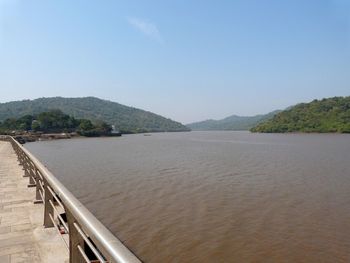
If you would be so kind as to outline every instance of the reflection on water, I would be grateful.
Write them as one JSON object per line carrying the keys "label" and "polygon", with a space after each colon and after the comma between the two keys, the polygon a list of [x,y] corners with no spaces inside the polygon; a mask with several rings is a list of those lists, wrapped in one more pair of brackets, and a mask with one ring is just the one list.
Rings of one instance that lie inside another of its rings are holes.
{"label": "reflection on water", "polygon": [[350,136],[325,134],[251,134],[247,132],[192,132],[152,134],[152,136],[132,135],[118,138],[80,139],[30,143],[26,145],[100,220],[145,262],[350,262]]}

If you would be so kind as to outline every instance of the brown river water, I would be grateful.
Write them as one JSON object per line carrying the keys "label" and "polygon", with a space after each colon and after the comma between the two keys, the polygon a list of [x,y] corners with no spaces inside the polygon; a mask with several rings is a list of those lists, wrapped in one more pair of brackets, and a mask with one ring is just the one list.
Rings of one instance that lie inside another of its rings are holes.
{"label": "brown river water", "polygon": [[186,133],[160,133],[149,136],[130,135],[119,138],[76,139],[29,143],[25,146],[44,163],[73,194],[122,241],[145,262],[350,262],[350,135],[330,134],[252,134],[248,132],[190,132]]}

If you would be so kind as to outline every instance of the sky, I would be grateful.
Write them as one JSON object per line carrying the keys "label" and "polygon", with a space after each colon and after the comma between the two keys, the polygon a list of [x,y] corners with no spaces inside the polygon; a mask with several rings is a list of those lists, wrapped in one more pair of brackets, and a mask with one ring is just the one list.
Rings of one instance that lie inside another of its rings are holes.
{"label": "sky", "polygon": [[53,96],[74,97],[94,96],[150,111],[184,123],[208,119],[219,119],[234,114],[246,116],[265,113],[299,103],[327,97],[350,95],[350,0],[257,0],[197,1],[181,0],[173,1],[59,0],[0,0],[0,103],[9,101]]}

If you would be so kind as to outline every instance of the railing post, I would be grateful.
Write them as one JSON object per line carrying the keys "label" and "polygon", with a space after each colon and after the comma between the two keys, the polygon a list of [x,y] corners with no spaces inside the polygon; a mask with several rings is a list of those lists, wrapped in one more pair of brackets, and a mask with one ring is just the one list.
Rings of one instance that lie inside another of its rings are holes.
{"label": "railing post", "polygon": [[43,178],[44,182],[44,204],[44,225],[46,228],[51,227],[55,226],[54,225],[50,217],[50,214],[53,218],[54,214],[53,208],[51,205],[49,201],[50,199],[53,203],[53,197],[51,193],[48,189],[48,185],[47,181]]}
{"label": "railing post", "polygon": [[23,163],[24,173],[23,177],[30,177],[28,166],[28,164],[29,163],[25,162]]}
{"label": "railing post", "polygon": [[15,149],[16,155],[17,153],[17,157],[19,164],[19,165],[23,166],[23,153],[19,151],[17,147]]}
{"label": "railing post", "polygon": [[41,187],[42,182],[40,177],[38,173],[38,171],[34,165],[33,164],[31,171],[31,175],[35,178],[36,184],[36,196],[34,202],[36,204],[45,202],[44,201],[40,193],[40,191],[41,189],[41,193],[44,195],[43,189]]}
{"label": "railing post", "polygon": [[26,173],[29,177],[29,183],[28,187],[35,187],[38,182],[35,179],[33,172],[33,168],[31,163],[30,162],[29,158],[26,155],[25,169]]}
{"label": "railing post", "polygon": [[84,263],[85,261],[78,249],[78,245],[79,246],[83,249],[84,249],[84,240],[74,226],[74,224],[76,221],[73,215],[66,209],[65,208],[69,232],[69,251],[70,255],[69,260],[70,263]]}

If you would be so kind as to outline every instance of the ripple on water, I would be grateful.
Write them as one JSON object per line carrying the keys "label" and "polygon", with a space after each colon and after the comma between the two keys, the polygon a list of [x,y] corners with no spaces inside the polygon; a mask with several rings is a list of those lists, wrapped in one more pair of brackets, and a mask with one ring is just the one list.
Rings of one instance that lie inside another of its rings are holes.
{"label": "ripple on water", "polygon": [[350,258],[350,176],[349,136],[337,135],[303,135],[251,134],[247,132],[193,132],[180,133],[153,134],[147,137],[136,135],[106,139],[68,140],[34,143],[26,145],[100,220],[142,259],[147,262],[348,262]]}

